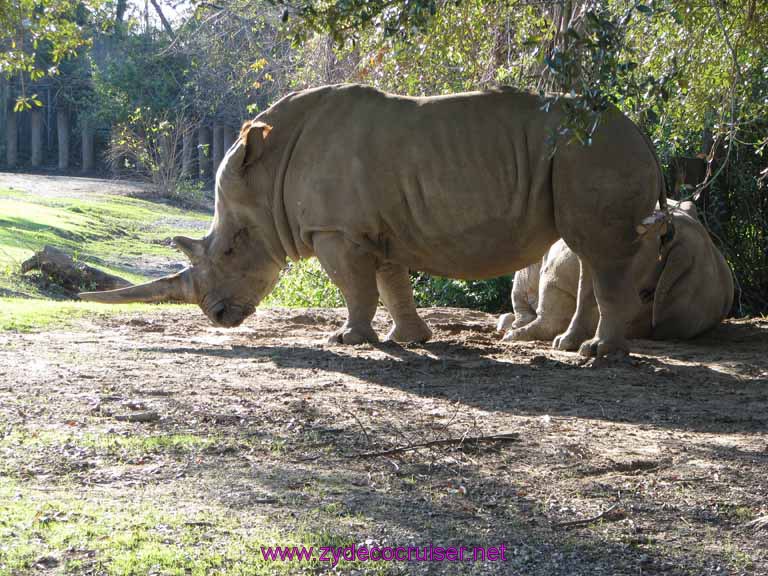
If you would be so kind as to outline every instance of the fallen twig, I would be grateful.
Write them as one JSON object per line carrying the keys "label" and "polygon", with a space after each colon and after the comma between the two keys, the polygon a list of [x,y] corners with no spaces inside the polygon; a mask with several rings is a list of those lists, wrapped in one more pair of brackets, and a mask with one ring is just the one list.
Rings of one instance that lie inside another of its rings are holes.
{"label": "fallen twig", "polygon": [[400,446],[385,450],[359,453],[343,456],[348,459],[362,458],[364,459],[403,453],[434,446],[458,445],[486,443],[495,442],[515,442],[519,441],[519,434],[515,432],[478,436],[466,436],[451,438],[445,438],[404,446]]}
{"label": "fallen twig", "polygon": [[711,475],[703,475],[705,476],[691,477],[676,478],[666,479],[663,480],[672,483],[690,483],[694,482],[707,480],[711,479]]}
{"label": "fallen twig", "polygon": [[365,438],[367,445],[370,445],[370,439],[367,430],[361,421],[355,413],[349,410],[342,411],[347,414],[352,416],[361,429]]}
{"label": "fallen twig", "polygon": [[602,519],[616,509],[621,502],[620,499],[608,508],[599,514],[590,518],[561,522],[553,524],[553,527],[559,528],[581,526],[587,525]]}
{"label": "fallen twig", "polygon": [[768,516],[763,516],[751,521],[746,523],[744,527],[750,528],[756,531],[763,530],[768,530]]}

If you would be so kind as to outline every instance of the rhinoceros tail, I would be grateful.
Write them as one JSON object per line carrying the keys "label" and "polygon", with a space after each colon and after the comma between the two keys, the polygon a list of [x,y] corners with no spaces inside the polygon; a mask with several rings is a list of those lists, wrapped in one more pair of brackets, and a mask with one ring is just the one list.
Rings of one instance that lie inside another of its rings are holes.
{"label": "rhinoceros tail", "polygon": [[662,246],[671,240],[674,236],[674,228],[668,205],[667,191],[660,160],[652,142],[646,133],[641,128],[637,127],[638,132],[642,135],[653,157],[656,166],[657,174],[658,201],[659,209],[655,210],[640,223],[636,228],[638,235],[641,239],[653,236],[655,234],[661,237]]}

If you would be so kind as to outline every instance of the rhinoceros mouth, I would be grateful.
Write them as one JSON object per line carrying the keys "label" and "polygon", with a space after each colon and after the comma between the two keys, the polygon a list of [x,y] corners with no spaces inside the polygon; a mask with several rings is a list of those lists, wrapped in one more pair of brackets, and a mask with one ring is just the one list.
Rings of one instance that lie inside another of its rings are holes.
{"label": "rhinoceros mouth", "polygon": [[255,311],[255,306],[248,304],[237,304],[222,300],[215,303],[205,310],[205,314],[211,321],[215,325],[228,328],[233,328],[238,326],[249,316]]}

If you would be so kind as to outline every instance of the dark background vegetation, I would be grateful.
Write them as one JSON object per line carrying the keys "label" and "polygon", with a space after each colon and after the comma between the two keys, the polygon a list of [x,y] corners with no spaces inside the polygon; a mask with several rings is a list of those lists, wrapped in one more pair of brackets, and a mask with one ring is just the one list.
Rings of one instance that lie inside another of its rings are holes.
{"label": "dark background vegetation", "polygon": [[[0,11],[0,65],[19,92],[18,109],[37,105],[29,84],[47,78],[78,115],[114,135],[134,133],[138,124],[147,136],[140,146],[168,129],[214,117],[234,123],[258,113],[289,90],[342,81],[363,82],[396,92],[418,95],[472,90],[504,84],[538,92],[575,94],[563,133],[586,146],[604,108],[613,103],[635,120],[651,138],[666,169],[671,196],[694,198],[707,226],[736,273],[737,293],[735,315],[768,312],[768,211],[766,147],[768,143],[768,4],[758,0],[559,0],[402,0],[264,1],[258,0],[196,1],[180,7],[153,0],[142,9],[121,0],[22,0]],[[495,311],[509,306],[509,278],[470,283],[416,275],[414,279],[419,305],[459,305]],[[338,302],[338,295],[316,278],[318,270],[296,265],[294,289],[308,295],[295,303],[320,305]],[[173,193],[190,189],[179,179],[170,187]]]}

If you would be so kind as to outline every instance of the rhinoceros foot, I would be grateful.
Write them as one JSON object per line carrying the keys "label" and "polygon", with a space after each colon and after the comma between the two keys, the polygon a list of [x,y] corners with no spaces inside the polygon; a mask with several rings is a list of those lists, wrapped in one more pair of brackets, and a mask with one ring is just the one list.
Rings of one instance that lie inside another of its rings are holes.
{"label": "rhinoceros foot", "polygon": [[608,340],[595,337],[582,343],[579,349],[579,355],[587,357],[600,357],[615,353],[620,353],[629,354],[629,343],[624,338]]}
{"label": "rhinoceros foot", "polygon": [[512,329],[508,330],[502,339],[503,342],[520,341],[530,341],[547,339],[546,337],[541,335],[535,330],[530,329],[531,324],[518,328],[512,327]]}
{"label": "rhinoceros foot", "polygon": [[405,325],[394,325],[385,338],[385,341],[391,341],[403,343],[422,343],[432,339],[432,331],[424,321],[417,317],[412,321]]}
{"label": "rhinoceros foot", "polygon": [[565,332],[555,337],[551,346],[555,349],[565,351],[574,351],[578,350],[580,345],[590,336],[579,329],[568,328]]}
{"label": "rhinoceros foot", "polygon": [[356,327],[350,327],[346,325],[329,336],[328,343],[333,344],[357,345],[365,343],[377,343],[379,339],[377,335],[371,327],[364,328]]}
{"label": "rhinoceros foot", "polygon": [[515,321],[515,313],[507,313],[500,316],[497,322],[496,329],[499,332],[505,332],[511,328]]}
{"label": "rhinoceros foot", "polygon": [[509,313],[501,315],[497,321],[496,330],[499,332],[505,332],[519,329],[535,321],[538,317],[534,314],[530,314],[523,311],[519,313]]}

